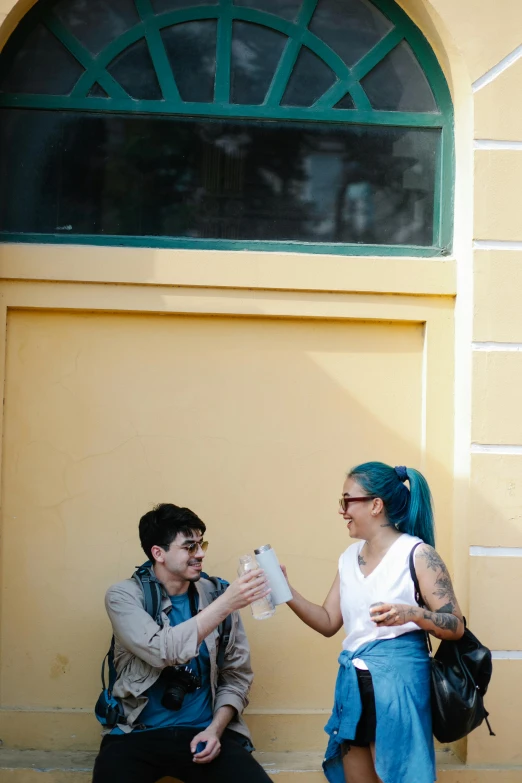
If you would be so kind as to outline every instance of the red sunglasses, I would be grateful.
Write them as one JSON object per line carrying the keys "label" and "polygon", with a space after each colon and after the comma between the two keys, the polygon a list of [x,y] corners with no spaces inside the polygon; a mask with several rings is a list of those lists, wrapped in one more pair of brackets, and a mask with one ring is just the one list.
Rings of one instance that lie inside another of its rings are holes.
{"label": "red sunglasses", "polygon": [[358,501],[366,501],[375,499],[376,496],[364,496],[360,497],[343,497],[339,499],[339,505],[344,514],[347,510],[350,503]]}

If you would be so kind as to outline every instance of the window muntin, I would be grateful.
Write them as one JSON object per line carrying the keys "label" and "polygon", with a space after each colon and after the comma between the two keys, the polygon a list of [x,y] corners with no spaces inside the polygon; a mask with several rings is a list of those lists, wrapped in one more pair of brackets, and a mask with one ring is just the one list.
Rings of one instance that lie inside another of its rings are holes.
{"label": "window muntin", "polygon": [[[94,58],[93,32],[87,49],[85,28],[80,41],[76,31],[92,23],[87,0],[40,0],[9,42],[0,59],[0,110],[18,106],[31,110],[26,119],[34,128],[36,117],[51,109],[58,112],[51,125],[80,127],[77,111],[104,115],[100,124],[111,128],[109,112],[120,113],[120,125],[131,122],[135,114],[162,115],[161,126],[171,122],[171,137],[182,138],[190,118],[243,119],[242,129],[259,148],[263,137],[285,136],[283,121],[292,123],[285,135],[299,134],[299,150],[303,138],[330,137],[330,150],[343,149],[343,153],[329,153],[330,188],[348,179],[342,208],[337,209],[337,220],[322,217],[311,224],[324,226],[292,236],[275,214],[272,232],[252,233],[252,226],[264,224],[257,219],[241,227],[241,219],[221,218],[228,227],[219,228],[216,215],[203,227],[187,226],[175,210],[180,208],[172,188],[163,207],[173,211],[160,234],[148,233],[148,219],[119,234],[112,221],[97,220],[98,230],[82,231],[83,222],[49,221],[42,235],[37,213],[21,232],[11,210],[0,218],[5,239],[62,238],[61,228],[50,223],[65,223],[70,241],[90,235],[121,244],[123,235],[151,245],[159,239],[170,245],[205,242],[217,247],[232,234],[256,247],[258,243],[300,243],[303,249],[339,252],[401,252],[425,255],[448,251],[451,239],[452,115],[448,88],[427,42],[400,9],[388,0],[305,0],[298,4],[290,0],[241,0],[202,4],[189,0],[134,0],[140,22],[130,26],[132,0],[116,0],[110,31],[98,31],[96,40],[113,38]],[[47,74],[48,95],[36,92],[27,78],[31,58],[42,52],[28,45],[36,27],[41,26],[75,66],[56,76]],[[21,123],[7,112],[2,148],[19,160],[34,146],[51,160],[54,155],[27,133],[12,134],[8,125]],[[360,24],[358,61],[349,66],[350,47],[345,49],[334,23],[336,11]],[[379,215],[380,229],[348,230],[347,226],[366,225],[360,210]],[[381,184],[392,170],[397,175],[386,197],[392,208],[385,214]],[[365,152],[385,136],[390,141],[387,160],[381,151],[368,158]],[[92,156],[93,171],[104,170],[103,155],[87,145],[84,154]],[[100,203],[84,204],[86,214],[99,214]],[[299,152],[309,180],[314,166]],[[354,138],[358,139],[361,161],[353,161]],[[197,182],[198,172],[186,170],[185,179]],[[150,156],[144,143],[139,146],[145,165]],[[231,210],[221,193],[221,216]],[[94,9],[111,4],[113,0],[95,0]],[[154,208],[154,199],[140,211],[149,215]],[[126,153],[124,145],[112,155],[119,160]],[[242,197],[252,199],[253,194],[246,185]],[[316,184],[307,183],[308,192],[318,192]],[[211,155],[207,165],[218,165],[218,158]],[[38,205],[38,193],[33,193],[29,203]],[[312,123],[307,135],[301,123]],[[101,224],[114,227],[109,231],[99,230]],[[410,230],[393,230],[410,223]],[[165,226],[184,226],[175,232]],[[324,149],[313,154],[324,159]],[[74,9],[63,11],[68,1]]]}

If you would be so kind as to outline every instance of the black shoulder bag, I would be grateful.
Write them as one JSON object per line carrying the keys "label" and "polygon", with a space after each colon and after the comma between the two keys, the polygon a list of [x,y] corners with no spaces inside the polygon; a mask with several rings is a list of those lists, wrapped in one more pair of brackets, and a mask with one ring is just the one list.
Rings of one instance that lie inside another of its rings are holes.
{"label": "black shoulder bag", "polygon": [[[488,713],[484,706],[483,699],[492,676],[492,658],[490,650],[481,644],[466,626],[466,622],[464,617],[465,634],[458,640],[442,640],[434,656],[428,632],[425,637],[430,654],[431,670],[431,705],[433,733],[437,740],[444,743],[458,740],[469,734],[485,720],[491,736],[495,736],[488,721]],[[411,551],[409,561],[410,572],[415,588],[415,599],[420,607],[428,609],[422,598],[414,564],[414,554],[418,544]]]}

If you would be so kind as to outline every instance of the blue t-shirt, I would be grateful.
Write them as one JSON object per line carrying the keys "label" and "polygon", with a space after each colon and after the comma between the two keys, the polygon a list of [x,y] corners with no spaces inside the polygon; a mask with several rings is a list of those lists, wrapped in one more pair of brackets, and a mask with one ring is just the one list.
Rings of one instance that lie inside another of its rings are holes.
{"label": "blue t-shirt", "polygon": [[[198,658],[201,680],[201,687],[194,692],[185,695],[181,709],[177,711],[170,710],[162,706],[161,702],[166,686],[166,679],[162,676],[143,694],[148,697],[149,701],[139,716],[139,724],[144,725],[146,730],[172,727],[176,726],[203,729],[209,726],[213,718],[212,701],[210,678],[210,658],[205,642],[200,645]],[[169,616],[171,626],[177,625],[188,620],[192,617],[188,593],[176,596],[171,596],[172,609]],[[195,675],[198,675],[198,667],[194,658],[188,664]],[[117,727],[110,733],[115,734],[122,734],[121,730]]]}

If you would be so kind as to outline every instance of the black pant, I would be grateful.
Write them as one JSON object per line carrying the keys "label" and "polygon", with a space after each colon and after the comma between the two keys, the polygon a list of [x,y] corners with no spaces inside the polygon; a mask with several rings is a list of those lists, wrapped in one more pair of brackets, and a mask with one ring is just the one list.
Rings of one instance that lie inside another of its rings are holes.
{"label": "black pant", "polygon": [[103,740],[94,768],[93,783],[155,783],[163,777],[170,776],[187,783],[270,783],[270,779],[263,769],[242,744],[243,737],[235,731],[226,730],[221,739],[221,751],[218,757],[206,765],[194,763],[189,743],[199,730],[183,728],[166,728],[121,735],[107,735]]}

